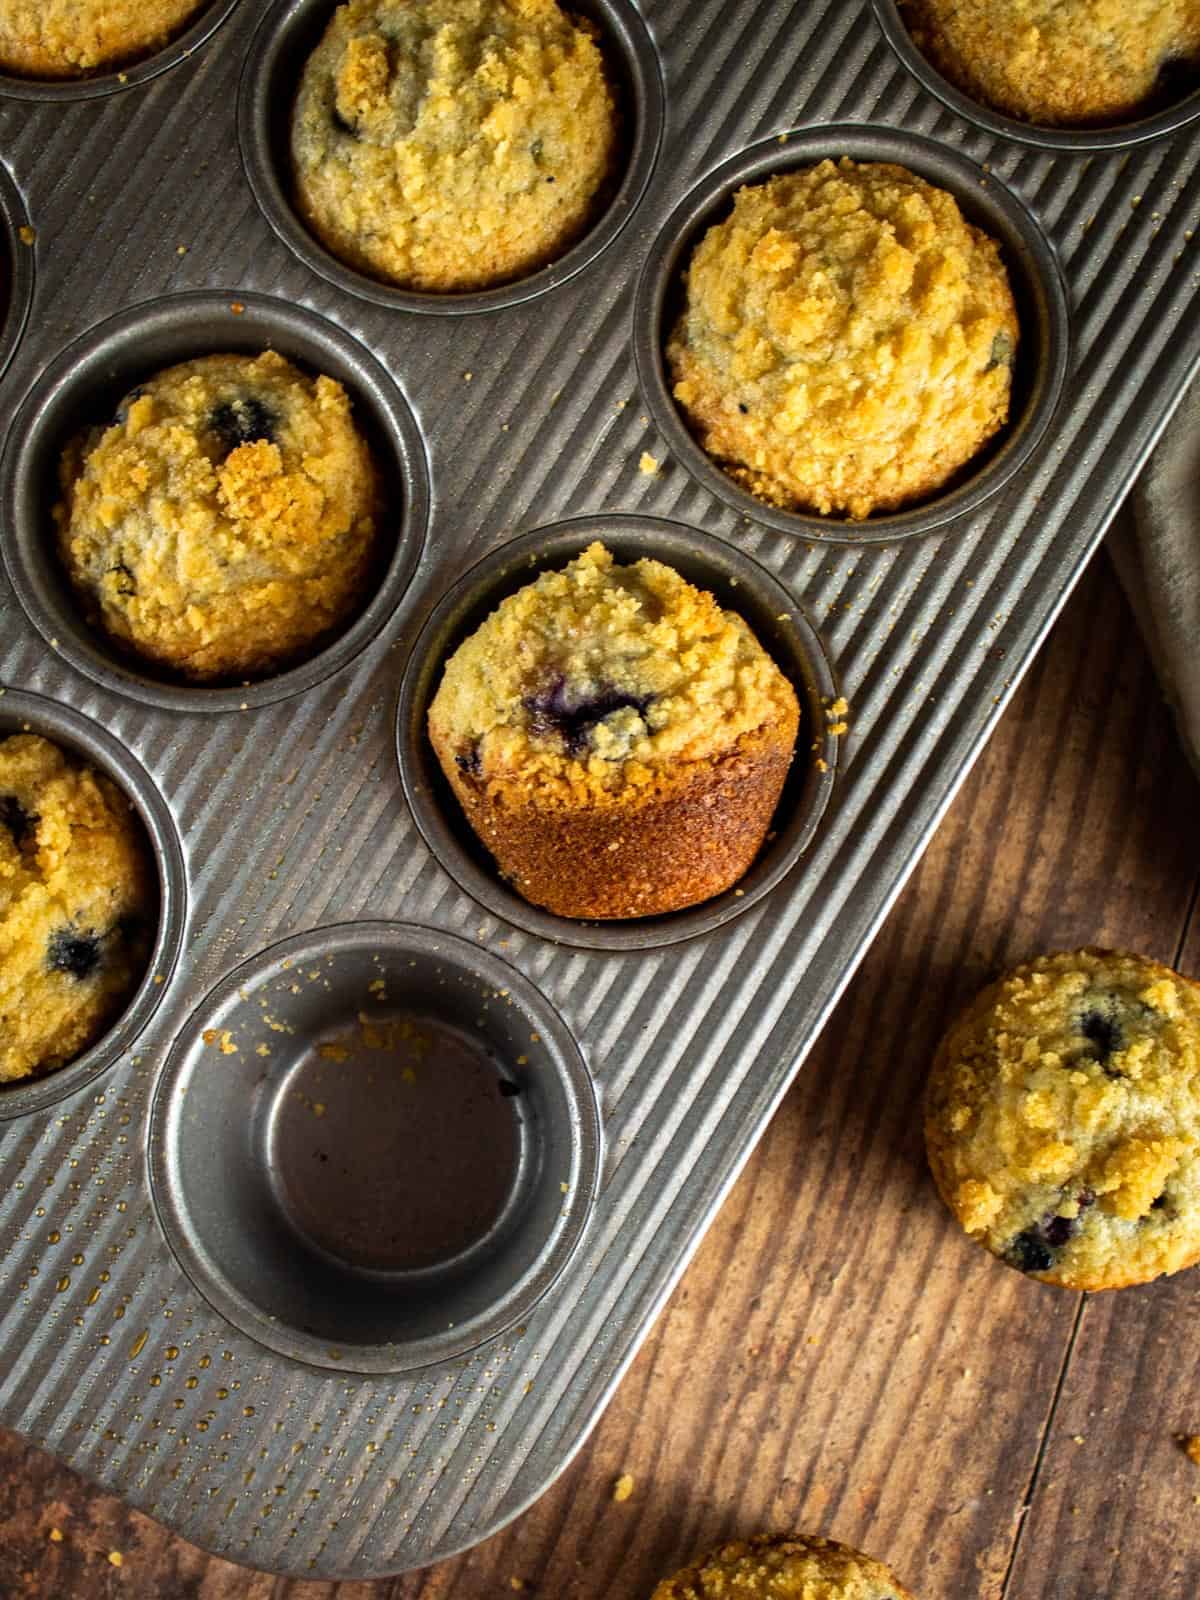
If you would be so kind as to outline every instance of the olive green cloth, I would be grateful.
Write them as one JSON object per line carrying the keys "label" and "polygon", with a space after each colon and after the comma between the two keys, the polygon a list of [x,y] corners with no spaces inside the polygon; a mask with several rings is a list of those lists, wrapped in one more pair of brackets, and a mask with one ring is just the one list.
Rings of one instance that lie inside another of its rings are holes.
{"label": "olive green cloth", "polygon": [[1131,493],[1132,517],[1118,517],[1108,544],[1166,695],[1173,708],[1182,742],[1196,772],[1200,776],[1200,380],[1197,376],[1181,402]]}

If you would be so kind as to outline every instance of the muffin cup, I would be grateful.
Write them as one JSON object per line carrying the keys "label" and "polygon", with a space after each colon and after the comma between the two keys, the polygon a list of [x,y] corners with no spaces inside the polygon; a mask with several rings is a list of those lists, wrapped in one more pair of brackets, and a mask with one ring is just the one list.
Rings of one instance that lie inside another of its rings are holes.
{"label": "muffin cup", "polygon": [[276,944],[227,976],[184,1025],[155,1087],[148,1134],[152,1194],[161,1227],[182,1268],[214,1308],[261,1344],[296,1361],[343,1371],[400,1373],[460,1355],[511,1327],[546,1293],[577,1246],[594,1200],[601,1152],[600,1120],[591,1080],[569,1031],[532,985],[496,957],[438,929],[368,922],[316,930]]}
{"label": "muffin cup", "polygon": [[1121,123],[1085,128],[1056,127],[1022,121],[975,100],[947,80],[917,47],[901,15],[896,0],[870,0],[878,23],[898,59],[925,89],[961,117],[993,135],[1057,153],[1096,152],[1123,149],[1175,134],[1200,119],[1200,83],[1187,95],[1151,115]]}
{"label": "muffin cup", "polygon": [[99,98],[141,85],[190,57],[207,41],[238,4],[238,0],[211,0],[193,22],[161,49],[143,58],[133,60],[127,66],[109,68],[81,78],[48,79],[0,72],[0,95],[28,101],[69,101]]}
{"label": "muffin cup", "polygon": [[165,801],[142,766],[120,742],[93,721],[44,697],[6,688],[0,695],[0,738],[24,732],[43,736],[108,777],[129,799],[143,827],[158,877],[157,930],[144,976],[121,1014],[95,1044],[64,1066],[39,1077],[0,1086],[0,1122],[42,1111],[90,1084],[136,1042],[165,995],[181,953],[186,923],[187,891],[185,862],[177,830]]}
{"label": "muffin cup", "polygon": [[0,320],[0,376],[7,368],[26,324],[32,299],[34,278],[34,246],[20,239],[20,230],[31,224],[21,195],[6,168],[0,164],[0,224],[5,262],[4,279],[7,291]]}
{"label": "muffin cup", "polygon": [[664,90],[657,55],[644,23],[629,0],[571,0],[566,10],[592,20],[599,28],[605,61],[615,81],[619,113],[624,120],[623,170],[613,193],[583,236],[556,260],[524,277],[493,288],[461,293],[434,293],[405,289],[356,270],[331,253],[303,223],[291,199],[290,115],[303,65],[320,39],[335,8],[335,0],[284,0],[263,19],[252,41],[240,83],[238,105],[239,139],[247,178],[265,217],[281,239],[308,267],[346,291],[382,306],[421,313],[459,315],[499,309],[522,302],[567,282],[599,255],[620,233],[645,190],[661,143],[664,119]]}
{"label": "muffin cup", "polygon": [[[96,682],[146,704],[182,711],[220,712],[264,706],[311,688],[353,660],[380,630],[402,599],[417,564],[428,519],[429,493],[424,444],[404,399],[382,366],[351,336],[309,311],[259,294],[200,291],[164,298],[123,311],[81,337],[44,370],[21,406],[0,470],[0,506],[10,535],[3,550],[10,579],[29,618],[60,655]],[[178,362],[216,351],[257,352],[273,348],[305,369],[339,379],[353,400],[355,420],[365,434],[381,472],[385,507],[375,565],[361,607],[339,631],[305,661],[269,676],[231,686],[207,687],[160,675],[88,623],[58,558],[52,508],[59,497],[57,470],[62,447],[81,426],[110,416],[116,403],[139,379]]]}
{"label": "muffin cup", "polygon": [[[838,742],[828,731],[826,709],[838,692],[821,644],[787,590],[758,565],[722,541],[683,525],[639,516],[591,516],[557,523],[524,535],[484,558],[451,589],[428,618],[415,644],[403,678],[397,712],[397,749],[404,792],[426,843],[459,886],[503,920],[554,942],[601,950],[636,950],[666,945],[712,931],[753,906],[785,877],[811,841],[833,788]],[[586,922],[555,915],[529,903],[504,882],[495,863],[467,823],[435,756],[426,731],[427,714],[448,656],[502,600],[546,571],[563,566],[594,540],[601,540],[621,564],[649,556],[670,565],[696,586],[713,592],[722,606],[740,613],[794,686],[801,706],[801,731],[767,841],[746,874],[729,890],[696,906],[659,916],[608,922]]]}
{"label": "muffin cup", "polygon": [[[802,130],[758,143],[714,170],[676,207],[652,246],[639,279],[635,298],[634,351],[643,395],[672,452],[698,481],[749,520],[807,539],[854,545],[889,543],[927,533],[971,514],[998,492],[1026,465],[1045,433],[1064,386],[1069,363],[1069,323],[1066,293],[1053,250],[1025,206],[993,177],[951,149],[915,135],[865,125],[845,124]],[[720,468],[691,434],[673,398],[663,352],[682,302],[682,275],[701,236],[729,212],[737,188],[842,155],[860,162],[895,162],[953,195],[967,220],[999,242],[1015,300],[1022,335],[1014,371],[1010,421],[957,476],[954,486],[907,509],[856,520],[783,510],[756,499]]]}

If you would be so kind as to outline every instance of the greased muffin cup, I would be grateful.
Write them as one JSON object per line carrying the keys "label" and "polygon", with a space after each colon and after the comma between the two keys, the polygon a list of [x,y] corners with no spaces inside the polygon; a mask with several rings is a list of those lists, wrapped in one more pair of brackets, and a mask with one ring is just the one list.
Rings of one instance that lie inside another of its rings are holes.
{"label": "greased muffin cup", "polygon": [[[303,309],[234,289],[174,296],[133,308],[102,323],[64,352],[40,377],[23,404],[0,468],[0,502],[11,536],[3,542],[8,574],[31,620],[63,658],[100,684],[161,708],[218,712],[260,706],[305,690],[353,660],[385,623],[400,602],[420,556],[428,509],[425,449],[404,399],[378,362],[344,331]],[[380,482],[373,554],[350,614],[296,664],[217,688],[190,682],[128,649],[88,618],[85,601],[72,590],[54,547],[55,508],[63,498],[58,476],[62,455],[84,428],[109,421],[115,407],[139,382],[183,362],[234,351],[256,356],[273,348],[307,373],[337,379],[351,398],[351,420],[370,450]]]}
{"label": "greased muffin cup", "polygon": [[[708,489],[751,521],[800,536],[858,545],[883,543],[927,533],[972,514],[1028,465],[1048,427],[1066,379],[1069,356],[1068,309],[1057,260],[1033,218],[1015,196],[955,152],[928,141],[874,127],[849,124],[817,129],[802,129],[752,147],[712,172],[673,212],[648,255],[639,280],[635,310],[635,352],[642,391],[657,426],[688,471]],[[1019,335],[1007,423],[954,477],[947,487],[930,492],[910,507],[868,515],[861,520],[782,509],[754,496],[708,455],[692,434],[673,394],[665,353],[682,304],[680,278],[702,236],[728,214],[733,194],[747,184],[844,156],[855,162],[891,162],[955,196],[965,219],[999,243],[1016,305]]]}
{"label": "greased muffin cup", "polygon": [[294,193],[296,181],[290,152],[292,108],[304,66],[320,41],[333,12],[332,0],[285,0],[260,24],[245,64],[239,92],[238,113],[239,136],[246,175],[267,220],[286,245],[311,268],[347,292],[395,309],[440,314],[474,313],[517,304],[568,281],[610,246],[627,222],[649,181],[662,137],[664,112],[663,85],[655,49],[640,14],[628,0],[583,0],[562,9],[592,25],[616,99],[617,141],[612,176],[603,186],[595,215],[556,258],[496,286],[435,292],[400,286],[361,270],[332,252],[304,221]]}
{"label": "greased muffin cup", "polygon": [[[169,0],[159,7],[158,26],[146,29],[147,17],[139,17],[131,5],[130,36],[141,35],[126,54],[110,49],[103,59],[77,73],[50,69],[50,59],[38,66],[31,57],[28,70],[15,71],[15,64],[0,71],[0,94],[23,100],[59,102],[96,99],[142,85],[191,57],[207,41],[234,8],[239,0],[198,0],[190,10],[181,0]],[[40,8],[38,0],[27,0],[35,16]]]}
{"label": "greased muffin cup", "polygon": [[[790,596],[762,569],[730,547],[693,529],[648,518],[613,517],[571,520],[522,535],[479,563],[440,601],[418,638],[403,680],[397,712],[397,746],[404,791],[426,842],[460,885],[505,920],[550,939],[594,949],[635,950],[676,942],[716,928],[755,905],[791,870],[811,842],[833,788],[838,742],[832,730],[837,691],[819,640]],[[529,902],[508,885],[468,824],[430,746],[427,717],[447,659],[504,597],[524,587],[543,572],[560,570],[594,542],[602,542],[621,566],[647,556],[674,569],[697,588],[713,593],[721,607],[742,617],[796,691],[802,715],[795,750],[765,843],[747,872],[725,891],[686,909],[608,922],[557,916]]]}
{"label": "greased muffin cup", "polygon": [[147,943],[146,968],[120,1012],[88,1048],[58,1068],[0,1085],[0,1123],[46,1110],[94,1081],[132,1048],[167,993],[182,950],[187,910],[186,870],[180,840],[168,807],[142,766],[111,734],[90,719],[44,697],[6,688],[0,696],[0,740],[14,734],[35,733],[110,780],[131,804],[155,872],[154,930]]}
{"label": "greased muffin cup", "polygon": [[971,96],[945,76],[916,44],[906,22],[906,8],[895,0],[870,0],[877,22],[898,58],[923,87],[959,116],[993,135],[1054,152],[1099,152],[1122,149],[1178,134],[1200,119],[1200,61],[1177,92],[1163,90],[1164,104],[1145,115],[1117,118],[1096,126],[1054,126],[1021,119]]}
{"label": "greased muffin cup", "polygon": [[534,986],[500,959],[438,929],[369,921],[317,930],[276,944],[231,973],[185,1023],[156,1086],[149,1132],[151,1177],[158,1218],[180,1263],[209,1302],[257,1341],[285,1357],[343,1372],[402,1373],[461,1356],[526,1316],[558,1277],[583,1235],[598,1180],[602,1136],[594,1091],[573,1037]]}

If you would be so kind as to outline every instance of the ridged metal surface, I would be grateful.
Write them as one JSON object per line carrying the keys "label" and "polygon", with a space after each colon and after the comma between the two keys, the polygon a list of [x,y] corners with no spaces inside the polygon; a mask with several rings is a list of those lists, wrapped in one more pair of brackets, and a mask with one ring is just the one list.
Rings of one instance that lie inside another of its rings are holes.
{"label": "ridged metal surface", "polygon": [[[240,69],[262,10],[244,0],[191,60],[109,97],[38,104],[0,97],[0,148],[37,228],[35,296],[29,326],[0,387],[6,430],[26,389],[65,345],[114,310],[186,288],[257,290],[316,311],[364,341],[398,382],[426,438],[432,486],[430,529],[412,586],[379,635],[350,667],[287,703],[207,717],[142,706],[94,684],[55,657],[4,587],[0,592],[0,677],[93,716],[137,755],[171,806],[187,855],[190,920],[182,964],[154,1021],[130,1055],[74,1099],[4,1127],[0,1158],[0,1418],[200,1544],[253,1565],[301,1574],[371,1576],[430,1561],[483,1537],[542,1490],[580,1444],[1000,711],[1200,357],[1200,283],[1192,233],[1200,199],[1197,142],[1185,133],[1126,152],[1056,153],[990,136],[953,113],[898,64],[868,4],[797,5],[648,0],[642,7],[667,86],[665,139],[647,192],[615,244],[565,285],[522,305],[456,319],[391,311],[354,298],[297,263],[259,212],[238,161],[235,106]],[[370,917],[429,924],[485,945],[532,980],[574,1033],[601,1094],[607,1163],[590,1231],[555,1288],[518,1333],[417,1377],[355,1377],[301,1368],[263,1350],[210,1310],[175,1265],[151,1215],[145,1150],[147,1101],[174,1031],[224,973],[277,938],[321,925]],[[621,511],[670,518],[727,538],[783,581],[816,627],[852,709],[835,792],[809,853],[768,898],[713,934],[661,950],[597,953],[549,943],[504,924],[462,893],[426,850],[402,799],[391,742],[400,675],[419,624],[471,560],[519,532],[572,515]],[[651,479],[637,471],[642,450],[663,454],[638,391],[632,355],[632,290],[650,243],[675,204],[714,166],[766,135],[847,119],[914,131],[955,147],[1024,199],[1057,250],[1071,295],[1073,366],[1051,434],[1031,465],[966,523],[901,546],[858,550],[800,541],[740,519],[671,460]]]}

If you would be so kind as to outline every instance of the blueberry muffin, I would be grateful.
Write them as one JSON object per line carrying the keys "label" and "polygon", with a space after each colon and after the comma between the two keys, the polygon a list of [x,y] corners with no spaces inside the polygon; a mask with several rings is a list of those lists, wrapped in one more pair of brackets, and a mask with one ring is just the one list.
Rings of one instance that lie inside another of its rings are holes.
{"label": "blueberry muffin", "polygon": [[406,287],[429,291],[471,291],[526,275],[557,257],[573,243],[593,218],[617,156],[617,115],[600,50],[589,24],[565,15],[552,0],[351,0],[339,8],[303,73],[292,117],[292,150],[299,207],[308,224],[331,251],[356,269]]}
{"label": "blueberry muffin", "polygon": [[275,670],[318,646],[361,600],[373,553],[380,497],[378,474],[341,385],[325,376],[310,378],[273,351],[257,356],[219,353],[163,370],[126,395],[109,426],[93,429],[68,447],[61,464],[62,501],[56,510],[61,557],[88,614],[114,641],[151,663],[198,682],[247,678]]}
{"label": "blueberry muffin", "polygon": [[1117,122],[1149,112],[1159,103],[1196,87],[1200,79],[1200,7],[1195,0],[901,0],[915,44],[950,82],[973,98],[1017,118],[1045,125],[1079,126]]}
{"label": "blueberry muffin", "polygon": [[658,1584],[650,1600],[758,1600],[914,1600],[910,1593],[884,1565],[844,1545],[830,1540],[804,1536],[786,1537],[758,1536],[748,1540],[729,1543]]}
{"label": "blueberry muffin", "polygon": [[1123,1287],[1177,1271],[1200,1260],[1200,985],[1140,956],[1087,949],[1036,958],[989,986],[960,1016],[939,1045],[927,1094],[926,1139],[932,1172],[943,1198],[968,1233],[1007,1263],[1046,1282],[1087,1290]]}
{"label": "blueberry muffin", "polygon": [[751,494],[782,509],[859,517],[899,508],[945,487],[1007,420],[1018,327],[1012,293],[996,242],[964,220],[953,197],[897,165],[843,160],[783,174],[737,191],[731,215],[706,231],[684,275],[684,306],[665,351],[677,401],[703,448]]}
{"label": "blueberry muffin", "polygon": [[121,1012],[146,971],[157,905],[154,874],[143,831],[126,798],[112,783],[37,735],[18,734],[0,740],[0,1082],[12,1081],[61,1066],[92,1045]]}
{"label": "blueberry muffin", "polygon": [[795,691],[741,618],[655,560],[622,566],[597,542],[562,570],[546,572],[503,602],[450,657],[427,719],[431,743],[470,824],[518,891],[531,902],[567,917],[628,918],[672,911],[721,893],[745,873],[763,842],[790,762],[800,719]]}
{"label": "blueberry muffin", "polygon": [[121,65],[159,50],[202,9],[208,0],[0,0],[0,71],[52,79],[72,78]]}

